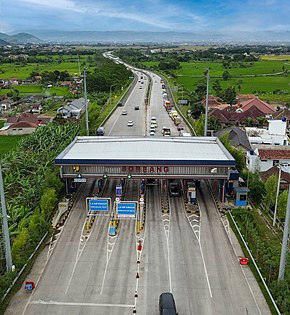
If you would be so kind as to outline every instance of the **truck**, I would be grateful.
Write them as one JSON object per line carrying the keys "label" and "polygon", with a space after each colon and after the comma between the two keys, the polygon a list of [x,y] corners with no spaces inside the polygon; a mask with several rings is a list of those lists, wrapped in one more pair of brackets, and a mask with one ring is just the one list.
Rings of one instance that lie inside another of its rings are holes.
{"label": "truck", "polygon": [[166,100],[163,102],[164,108],[165,106],[166,111],[168,111],[172,110],[173,107],[170,101]]}
{"label": "truck", "polygon": [[164,127],[163,126],[162,132],[163,136],[171,136],[171,132],[170,128]]}
{"label": "truck", "polygon": [[171,110],[169,113],[170,118],[174,121],[174,118],[178,116],[178,114],[176,110]]}
{"label": "truck", "polygon": [[181,123],[181,117],[179,116],[175,116],[174,119],[174,123],[176,126]]}

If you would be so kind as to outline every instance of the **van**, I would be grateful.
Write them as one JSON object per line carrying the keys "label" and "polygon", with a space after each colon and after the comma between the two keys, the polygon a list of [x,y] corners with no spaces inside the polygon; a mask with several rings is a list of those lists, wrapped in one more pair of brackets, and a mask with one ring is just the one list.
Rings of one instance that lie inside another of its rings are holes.
{"label": "van", "polygon": [[159,298],[159,307],[160,315],[178,315],[176,308],[175,301],[172,293],[166,292],[164,293],[162,293]]}
{"label": "van", "polygon": [[96,134],[98,136],[104,136],[104,127],[99,127],[98,129],[97,127]]}

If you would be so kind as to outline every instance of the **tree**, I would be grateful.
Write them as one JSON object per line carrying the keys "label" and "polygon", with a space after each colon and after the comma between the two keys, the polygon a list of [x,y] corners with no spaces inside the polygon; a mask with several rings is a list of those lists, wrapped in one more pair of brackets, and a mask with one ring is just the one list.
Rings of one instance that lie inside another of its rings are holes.
{"label": "tree", "polygon": [[40,207],[44,217],[47,218],[51,213],[56,204],[57,200],[57,198],[56,193],[54,188],[47,188],[42,196],[40,200]]}
{"label": "tree", "polygon": [[278,176],[276,175],[271,175],[267,180],[265,184],[265,195],[264,200],[268,209],[273,206],[274,206],[276,197],[276,194],[278,182]]}
{"label": "tree", "polygon": [[204,108],[201,102],[196,102],[191,105],[191,115],[194,119],[198,119],[204,112]]}
{"label": "tree", "polygon": [[217,131],[221,129],[221,125],[219,120],[215,117],[209,117],[208,122],[208,129],[212,130]]}
{"label": "tree", "polygon": [[200,101],[203,100],[206,94],[207,87],[207,83],[205,78],[203,79],[202,79],[198,81],[197,80],[196,86],[194,91],[196,96],[196,101]]}
{"label": "tree", "polygon": [[285,219],[286,210],[287,206],[288,194],[288,190],[283,190],[285,191],[281,192],[278,198],[277,211],[278,209],[278,216],[283,222]]}
{"label": "tree", "polygon": [[228,87],[223,91],[222,96],[223,100],[231,105],[235,104],[236,102],[236,98],[237,94],[236,90],[234,86],[230,86]]}
{"label": "tree", "polygon": [[204,135],[204,120],[205,118],[204,114],[200,116],[199,119],[196,119],[193,124],[193,126],[197,136],[201,136]]}
{"label": "tree", "polygon": [[258,172],[254,173],[249,172],[249,180],[248,187],[250,191],[249,194],[250,198],[252,199],[255,204],[260,204],[263,198],[264,192],[265,194],[265,189],[264,184],[261,180]]}
{"label": "tree", "polygon": [[216,92],[216,96],[221,97],[222,97],[222,88],[220,84],[220,81],[219,80],[215,80],[212,87],[215,92]]}
{"label": "tree", "polygon": [[227,70],[223,72],[222,76],[224,81],[228,80],[230,78],[230,74]]}
{"label": "tree", "polygon": [[236,161],[236,167],[239,172],[243,172],[242,171],[245,167],[245,156],[242,150],[234,147],[230,144],[229,137],[229,132],[228,132],[223,135],[222,135],[220,139],[223,144],[225,147],[230,153],[234,158]]}

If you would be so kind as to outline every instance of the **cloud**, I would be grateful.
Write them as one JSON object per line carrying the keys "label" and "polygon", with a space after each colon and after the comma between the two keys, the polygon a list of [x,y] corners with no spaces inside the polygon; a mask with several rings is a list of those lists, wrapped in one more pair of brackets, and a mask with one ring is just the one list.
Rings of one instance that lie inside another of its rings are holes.
{"label": "cloud", "polygon": [[290,7],[287,0],[261,0],[247,0],[243,3],[239,0],[206,0],[202,1],[196,0],[143,0],[138,2],[129,0],[53,0],[14,0],[10,2],[2,0],[5,5],[6,15],[2,14],[0,25],[6,23],[6,27],[25,29],[41,28],[65,30],[137,30],[164,31],[168,30],[183,31],[253,30],[268,29],[289,29],[289,23]]}

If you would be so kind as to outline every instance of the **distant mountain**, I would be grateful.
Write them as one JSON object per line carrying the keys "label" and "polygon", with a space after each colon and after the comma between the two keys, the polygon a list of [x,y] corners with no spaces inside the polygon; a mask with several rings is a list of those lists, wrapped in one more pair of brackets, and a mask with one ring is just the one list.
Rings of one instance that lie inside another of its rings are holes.
{"label": "distant mountain", "polygon": [[276,45],[283,44],[290,45],[290,31],[278,32],[271,31],[249,32],[193,32],[157,32],[135,31],[50,31],[32,30],[25,33],[20,33],[13,35],[8,35],[0,32],[0,40],[13,44],[22,44],[31,43],[35,44],[42,43],[66,43],[70,44],[89,43],[94,44],[98,43],[107,44],[141,44],[150,43],[183,44],[242,44],[263,44]]}
{"label": "distant mountain", "polygon": [[9,45],[9,42],[8,42],[4,40],[0,39],[0,46],[4,46]]}
{"label": "distant mountain", "polygon": [[0,39],[8,43],[6,44],[25,44],[29,43],[33,44],[40,43],[43,41],[38,38],[30,34],[26,33],[18,33],[13,35],[9,35],[2,33],[0,33]]}
{"label": "distant mountain", "polygon": [[134,31],[37,31],[28,31],[30,33],[46,42],[61,43],[126,43],[130,44],[135,43],[178,43],[201,44],[244,43],[258,43],[269,44],[290,43],[290,31],[280,32],[267,31],[261,32],[201,32],[197,33],[189,32],[156,32]]}

